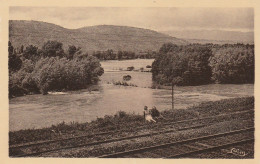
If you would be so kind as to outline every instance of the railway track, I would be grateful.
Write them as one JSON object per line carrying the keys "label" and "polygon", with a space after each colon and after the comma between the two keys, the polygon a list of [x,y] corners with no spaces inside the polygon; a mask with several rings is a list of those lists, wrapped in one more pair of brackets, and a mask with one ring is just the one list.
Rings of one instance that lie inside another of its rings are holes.
{"label": "railway track", "polygon": [[[202,127],[210,125],[208,123],[204,124],[199,123],[199,124],[192,126],[186,126],[178,128],[173,128],[161,131],[159,131],[151,133],[136,135],[125,137],[114,138],[100,141],[89,142],[85,139],[90,137],[94,137],[98,135],[107,135],[112,133],[116,131],[100,133],[90,135],[74,137],[65,139],[63,139],[48,141],[37,143],[33,143],[15,146],[10,146],[9,151],[9,155],[15,157],[36,156],[45,153],[62,150],[88,146],[97,145],[105,143],[116,142],[118,141],[134,139],[134,138],[147,137],[155,135],[170,133],[183,130],[193,129]],[[209,119],[214,117],[204,117],[205,118],[195,119],[186,120],[170,123],[172,124],[168,123],[162,124],[165,125],[173,125],[192,122],[197,121],[205,120]],[[237,114],[242,114],[247,113],[253,111],[247,111],[245,112],[236,112],[229,114],[222,115],[216,116],[215,115],[214,118],[219,117],[223,117],[232,115],[233,116]],[[57,144],[56,148],[51,148],[51,144]]]}
{"label": "railway track", "polygon": [[[61,141],[66,141],[74,139],[86,138],[96,136],[111,134],[113,133],[120,132],[120,130],[111,130],[113,131],[102,132],[90,134],[78,136],[66,138],[64,138],[53,140],[49,140],[36,142],[32,142],[23,144],[20,144],[10,145],[11,150],[13,148],[20,148],[27,147],[31,146],[44,144],[53,143]],[[160,126],[175,125],[183,123],[189,123],[189,122],[205,120],[214,118],[230,116],[234,116],[239,114],[243,114],[255,112],[252,110],[246,110],[248,111],[231,112],[233,113],[225,114],[221,114],[213,116],[198,118],[194,119],[190,119],[178,121],[175,122],[171,121],[164,123],[157,125],[159,124],[154,124],[153,127]],[[136,130],[142,129],[142,128],[146,126],[147,125],[142,125],[144,126],[139,126]]]}
{"label": "railway track", "polygon": [[177,158],[186,157],[192,154],[197,153],[205,152],[226,147],[249,142],[254,142],[254,127],[243,129],[222,133],[194,138],[189,139],[180,141],[174,142],[153,146],[121,152],[99,156],[99,158]]}
{"label": "railway track", "polygon": [[[107,143],[116,142],[120,141],[133,139],[143,137],[149,137],[155,135],[164,134],[179,131],[185,130],[198,128],[206,126],[211,124],[205,124],[203,125],[199,125],[187,127],[180,128],[178,129],[174,129],[163,131],[156,132],[152,133],[148,133],[139,135],[136,135],[128,137],[124,137],[109,139],[108,140],[92,142],[70,146],[61,147],[61,148],[52,149],[41,151],[30,153],[20,154],[18,155],[12,154],[17,157],[34,156],[55,151],[63,150],[68,149],[77,148],[86,146],[90,146],[102,144]],[[37,146],[37,144],[32,144],[34,145],[29,145],[32,146]],[[65,142],[63,141],[61,140],[61,142]],[[25,146],[28,147],[30,146]],[[49,142],[48,144],[50,144]],[[16,152],[18,152],[17,150]]]}

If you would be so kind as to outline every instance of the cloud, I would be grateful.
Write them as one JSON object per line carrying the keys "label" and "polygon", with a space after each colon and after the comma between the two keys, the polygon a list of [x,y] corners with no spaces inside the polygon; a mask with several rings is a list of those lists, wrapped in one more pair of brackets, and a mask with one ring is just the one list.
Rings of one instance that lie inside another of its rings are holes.
{"label": "cloud", "polygon": [[43,21],[60,25],[67,28],[79,28],[85,26],[91,26],[95,25],[106,24],[130,26],[153,29],[159,31],[175,29],[216,29],[228,29],[253,30],[254,26],[254,12],[253,8],[126,8],[100,7],[10,7],[10,19],[15,20],[32,20]]}

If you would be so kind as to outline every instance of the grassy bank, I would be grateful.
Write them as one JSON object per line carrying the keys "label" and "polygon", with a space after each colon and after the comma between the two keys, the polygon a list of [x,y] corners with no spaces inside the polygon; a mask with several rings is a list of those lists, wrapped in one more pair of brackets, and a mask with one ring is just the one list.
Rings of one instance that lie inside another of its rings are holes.
{"label": "grassy bank", "polygon": [[[145,123],[142,115],[132,114],[128,114],[122,111],[121,111],[112,116],[106,116],[102,118],[98,118],[92,122],[86,123],[79,123],[73,122],[69,124],[63,123],[46,128],[38,129],[29,129],[9,132],[9,142],[11,145],[37,141],[47,140],[70,137],[108,131],[114,130],[125,131],[134,131],[142,126],[145,128],[153,127],[153,124]],[[185,110],[163,111],[162,114],[167,120],[160,120],[155,124],[160,124],[166,121],[177,121],[196,118],[228,113],[238,111],[242,111],[247,110],[254,109],[254,97],[246,97],[244,98],[239,98],[222,100],[213,102],[209,102],[203,103],[197,106],[191,107]]]}

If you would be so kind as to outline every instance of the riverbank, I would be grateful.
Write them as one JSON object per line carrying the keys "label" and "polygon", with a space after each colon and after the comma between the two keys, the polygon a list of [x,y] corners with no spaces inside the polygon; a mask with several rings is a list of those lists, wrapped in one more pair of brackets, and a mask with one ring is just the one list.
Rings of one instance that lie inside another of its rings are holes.
{"label": "riverbank", "polygon": [[[169,122],[173,122],[190,119],[194,119],[204,117],[217,115],[222,114],[226,114],[234,112],[250,110],[254,109],[254,97],[246,97],[242,98],[227,99],[218,101],[202,103],[199,105],[188,108],[184,110],[175,110],[173,111],[169,110],[161,112],[165,119],[166,120],[159,119],[156,124],[145,123],[142,115],[133,114],[129,114],[125,112],[121,111],[113,115],[106,116],[102,118],[98,118],[94,121],[83,123],[71,122],[70,124],[62,123],[47,128],[35,129],[29,129],[9,132],[9,144],[12,145],[22,144],[32,142],[38,142],[48,140],[64,139],[65,138],[85,135],[89,135],[102,132],[114,131],[123,132],[131,134],[135,133],[139,130],[152,130],[161,126],[165,123]],[[107,135],[104,135],[93,138],[93,140],[101,140],[107,137]]]}

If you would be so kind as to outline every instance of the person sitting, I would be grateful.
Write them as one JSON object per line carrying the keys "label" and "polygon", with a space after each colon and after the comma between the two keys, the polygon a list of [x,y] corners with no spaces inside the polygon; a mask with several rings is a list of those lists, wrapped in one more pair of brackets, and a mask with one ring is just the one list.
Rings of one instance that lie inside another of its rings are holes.
{"label": "person sitting", "polygon": [[164,120],[164,118],[160,113],[154,105],[151,110],[150,108],[151,114],[151,116],[154,118],[163,118]]}
{"label": "person sitting", "polygon": [[151,114],[151,110],[150,109],[149,111],[147,106],[144,106],[144,117],[146,121],[151,122],[156,122],[153,118]]}

